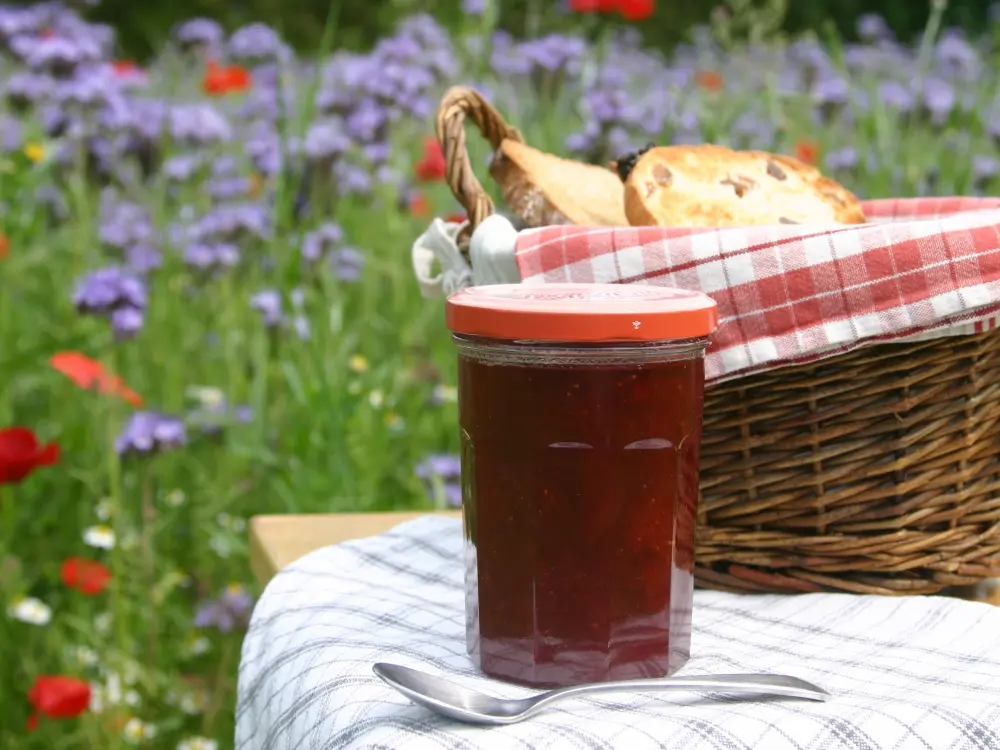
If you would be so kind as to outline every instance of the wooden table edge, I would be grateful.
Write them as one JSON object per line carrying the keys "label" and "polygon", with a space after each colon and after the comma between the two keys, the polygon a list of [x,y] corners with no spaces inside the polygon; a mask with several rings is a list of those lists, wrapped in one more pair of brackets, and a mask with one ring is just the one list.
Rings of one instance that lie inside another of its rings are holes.
{"label": "wooden table edge", "polygon": [[[326,546],[382,533],[401,523],[428,515],[440,515],[446,517],[461,518],[461,511],[455,510],[440,511],[429,510],[425,511],[397,511],[354,513],[327,513],[280,515],[259,515],[251,518],[249,524],[249,549],[251,570],[262,586],[266,585],[281,569],[308,553]],[[949,592],[952,596],[975,601],[985,602],[1000,606],[1000,579],[980,586],[960,587]]]}
{"label": "wooden table edge", "polygon": [[398,511],[359,513],[326,513],[253,516],[249,522],[249,553],[251,571],[263,587],[283,568],[308,553],[326,546],[354,539],[377,535],[401,523],[428,515],[461,518],[461,511],[456,510]]}

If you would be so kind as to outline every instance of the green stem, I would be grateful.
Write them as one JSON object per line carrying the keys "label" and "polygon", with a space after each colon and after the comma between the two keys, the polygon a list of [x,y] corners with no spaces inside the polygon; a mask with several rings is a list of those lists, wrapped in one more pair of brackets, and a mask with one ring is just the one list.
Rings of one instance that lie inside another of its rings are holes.
{"label": "green stem", "polygon": [[0,564],[3,563],[4,557],[9,551],[9,544],[14,537],[16,518],[15,513],[13,488],[0,486],[0,513],[2,513],[3,522],[0,549]]}
{"label": "green stem", "polygon": [[[114,402],[110,402],[106,412],[107,445],[105,450],[112,526],[115,537],[115,542],[110,552],[110,560],[113,577],[112,600],[115,629],[118,650],[123,656],[129,653],[128,626],[126,619],[124,582],[126,562],[121,546],[125,531],[125,524],[121,480],[121,466],[119,457],[115,449],[117,430]],[[117,372],[113,367],[111,372]]]}
{"label": "green stem", "polygon": [[[6,608],[10,595],[6,579],[7,560],[11,549],[11,541],[14,537],[14,526],[15,520],[13,502],[13,490],[9,487],[0,486],[0,513],[2,513],[3,523],[0,533],[0,606]],[[10,677],[16,673],[16,664],[13,660],[15,649],[3,649],[0,658],[0,674]],[[17,681],[5,678],[0,680],[0,706],[7,707],[15,703],[19,698],[7,690],[8,686],[12,687]],[[3,622],[3,642],[8,643],[13,642],[13,634],[5,612],[0,612]],[[5,741],[6,731],[0,733],[0,746],[7,746]],[[10,662],[6,655],[10,656]]]}
{"label": "green stem", "polygon": [[930,13],[921,42],[917,63],[917,77],[915,89],[918,93],[922,92],[927,72],[929,68],[935,42],[938,36],[942,23],[944,14],[948,6],[948,0],[930,0]]}
{"label": "green stem", "polygon": [[202,733],[207,737],[213,736],[213,731],[216,718],[222,707],[222,703],[228,692],[224,683],[226,682],[233,650],[232,643],[233,639],[232,634],[228,634],[223,637],[220,656],[212,690],[210,703],[203,716]]}
{"label": "green stem", "polygon": [[[13,285],[9,282],[9,278],[4,277],[0,286],[4,290],[0,294],[0,352],[9,351],[15,348],[17,339],[13,329],[8,335],[5,331],[5,323],[12,320],[13,314],[11,307],[11,301]],[[0,395],[0,427],[8,426],[14,415],[13,404],[13,388],[7,387],[2,389],[2,395]],[[4,373],[2,379],[9,381],[13,373],[4,372],[7,368],[7,364],[4,358],[0,356],[0,373]],[[7,260],[0,263],[11,263]],[[2,228],[0,228],[0,235],[2,235]]]}
{"label": "green stem", "polygon": [[[153,497],[154,489],[151,462],[145,461],[142,470],[142,500],[141,541],[146,585],[148,591],[153,591],[156,583],[155,576],[155,545],[154,532],[155,510]],[[145,621],[147,640],[147,665],[155,665],[157,652],[156,614],[153,607],[145,608]]]}

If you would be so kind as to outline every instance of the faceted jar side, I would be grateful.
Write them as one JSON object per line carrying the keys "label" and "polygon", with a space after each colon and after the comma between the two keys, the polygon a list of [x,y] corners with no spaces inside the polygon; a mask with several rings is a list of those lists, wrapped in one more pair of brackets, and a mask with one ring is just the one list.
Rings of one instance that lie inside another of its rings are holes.
{"label": "faceted jar side", "polygon": [[516,345],[455,336],[459,344],[459,414],[463,439],[463,521],[466,543],[467,646],[486,674],[538,687],[667,675],[688,658],[694,557],[694,526],[703,383],[702,340],[611,347],[603,346],[565,347]]}

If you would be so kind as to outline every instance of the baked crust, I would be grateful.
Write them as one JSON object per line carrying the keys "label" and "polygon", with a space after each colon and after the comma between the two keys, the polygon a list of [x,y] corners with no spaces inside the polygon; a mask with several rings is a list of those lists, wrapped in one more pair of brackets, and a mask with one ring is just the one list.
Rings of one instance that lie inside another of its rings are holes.
{"label": "baked crust", "polygon": [[500,186],[504,203],[529,226],[534,227],[561,224],[604,226],[624,226],[628,225],[623,204],[624,198],[620,178],[608,168],[563,159],[540,151],[517,141],[508,139],[503,142],[494,157],[490,169],[491,175]]}
{"label": "baked crust", "polygon": [[822,175],[819,170],[793,157],[758,151],[736,151],[721,146],[706,144],[694,146],[653,147],[624,161],[619,173],[624,182],[624,207],[628,224],[635,226],[736,226],[779,224],[842,225],[866,222],[858,197],[833,180]]}

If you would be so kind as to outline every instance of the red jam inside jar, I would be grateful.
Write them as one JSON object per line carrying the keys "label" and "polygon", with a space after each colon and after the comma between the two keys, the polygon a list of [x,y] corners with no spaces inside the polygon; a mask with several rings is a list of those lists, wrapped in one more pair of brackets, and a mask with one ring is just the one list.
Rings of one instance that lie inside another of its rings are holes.
{"label": "red jam inside jar", "polygon": [[701,293],[647,286],[556,284],[540,286],[509,285],[478,287],[459,292],[448,300],[448,321],[459,349],[459,413],[462,438],[463,522],[466,544],[466,612],[468,652],[486,674],[518,683],[546,687],[667,675],[686,662],[690,649],[695,527],[704,376],[703,353],[716,323],[716,303]]}

